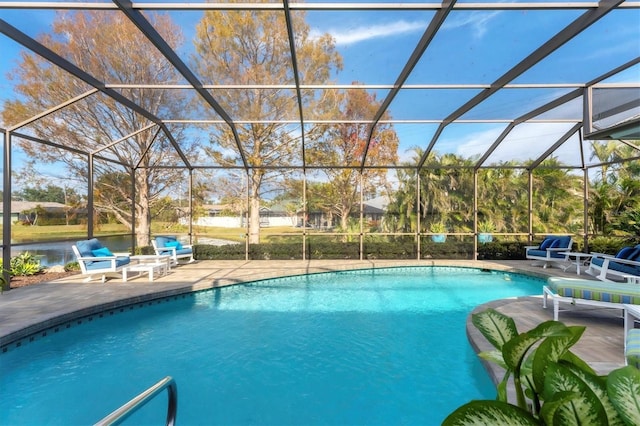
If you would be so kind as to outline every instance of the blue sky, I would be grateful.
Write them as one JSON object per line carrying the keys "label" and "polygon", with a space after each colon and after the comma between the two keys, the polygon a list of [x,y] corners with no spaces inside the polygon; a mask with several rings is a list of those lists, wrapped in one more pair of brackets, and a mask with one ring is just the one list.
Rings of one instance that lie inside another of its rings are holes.
{"label": "blue sky", "polygon": [[[453,124],[446,128],[436,146],[435,150],[469,156],[482,154],[501,132],[505,123],[569,90],[568,85],[581,84],[640,55],[640,8],[614,11],[513,81],[519,84],[553,84],[558,86],[533,89],[514,88],[502,91],[491,97],[485,105],[475,108],[461,118],[472,120],[490,120],[486,123]],[[406,82],[410,85],[431,84],[443,85],[462,84],[488,85],[495,81],[558,31],[582,14],[582,10],[475,11],[453,10]],[[338,84],[349,84],[356,81],[366,84],[393,84],[433,16],[434,11],[307,11],[307,19],[313,35],[331,33],[344,60],[344,70],[336,76]],[[442,120],[481,90],[456,88],[420,89],[401,91],[389,108],[393,118],[400,120]],[[493,162],[514,158],[523,161],[541,154],[569,128],[572,124],[557,122],[519,127],[492,157]],[[50,29],[53,11],[0,10],[0,17],[33,37]],[[401,140],[400,155],[406,158],[411,156],[410,148],[417,145],[426,147],[438,125],[433,123],[398,123],[395,128]],[[12,83],[6,79],[6,73],[17,63],[20,46],[0,34],[0,103],[13,97]],[[170,12],[171,16],[183,26],[187,43],[194,33],[193,23],[198,20],[199,12]],[[558,109],[553,118],[580,118],[582,103],[576,102]],[[636,67],[610,80],[614,82],[640,82],[640,67]],[[576,163],[577,139],[557,152],[569,162]],[[387,89],[376,90],[379,101],[385,98]],[[190,50],[187,44],[181,53]]]}

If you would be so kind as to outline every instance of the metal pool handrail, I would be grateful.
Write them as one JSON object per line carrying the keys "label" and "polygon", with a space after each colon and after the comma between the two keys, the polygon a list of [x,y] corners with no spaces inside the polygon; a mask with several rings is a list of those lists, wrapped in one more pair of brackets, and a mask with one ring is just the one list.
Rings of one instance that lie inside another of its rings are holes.
{"label": "metal pool handrail", "polygon": [[103,419],[97,422],[96,426],[116,425],[121,423],[127,418],[165,389],[168,388],[168,404],[166,426],[174,426],[177,413],[177,385],[172,377],[168,376],[149,388]]}

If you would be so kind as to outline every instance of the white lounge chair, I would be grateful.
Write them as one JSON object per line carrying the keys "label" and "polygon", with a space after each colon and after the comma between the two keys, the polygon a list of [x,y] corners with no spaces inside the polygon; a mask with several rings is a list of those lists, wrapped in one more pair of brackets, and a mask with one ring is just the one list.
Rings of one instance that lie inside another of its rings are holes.
{"label": "white lounge chair", "polygon": [[543,286],[543,307],[547,308],[547,301],[549,297],[553,299],[554,315],[554,320],[558,320],[560,303],[566,303],[574,305],[586,305],[610,308],[624,309],[624,304],[636,305],[640,305],[640,285],[627,283],[604,283],[588,279],[572,278],[551,277],[547,279],[547,285]]}
{"label": "white lounge chair", "polygon": [[88,282],[99,277],[104,284],[107,276],[121,276],[123,267],[130,263],[129,253],[113,253],[107,248],[102,245],[98,239],[94,238],[88,240],[78,241],[72,248],[81,269],[81,274],[88,277],[83,281]]}
{"label": "white lounge chair", "polygon": [[543,266],[543,268],[551,267],[553,263],[564,263],[569,261],[569,256],[562,252],[570,252],[573,242],[572,236],[546,236],[539,246],[525,246],[526,251],[525,253],[526,259],[537,261],[532,264],[538,266]]}
{"label": "white lounge chair", "polygon": [[591,263],[586,272],[603,281],[611,281],[610,277],[619,280],[623,280],[629,276],[635,276],[640,277],[640,244],[634,247],[626,247],[622,249],[615,255],[611,255],[599,253],[592,253]]}
{"label": "white lounge chair", "polygon": [[189,259],[188,263],[194,262],[193,253],[193,249],[191,245],[184,245],[179,242],[175,236],[157,236],[152,240],[152,244],[155,251],[156,255],[167,255],[171,256],[171,261],[172,265],[178,264],[178,259]]}

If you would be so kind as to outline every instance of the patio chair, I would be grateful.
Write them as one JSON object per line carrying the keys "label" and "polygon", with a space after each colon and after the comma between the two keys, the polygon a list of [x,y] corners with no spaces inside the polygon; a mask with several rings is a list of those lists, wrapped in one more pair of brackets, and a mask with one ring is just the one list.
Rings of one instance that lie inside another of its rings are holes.
{"label": "patio chair", "polygon": [[108,248],[104,247],[98,239],[94,238],[88,240],[78,241],[72,248],[81,269],[81,274],[88,277],[83,281],[88,282],[100,276],[101,282],[105,282],[107,276],[120,277],[124,267],[130,263],[129,253],[112,253]]}
{"label": "patio chair", "polygon": [[157,236],[152,240],[152,244],[155,251],[156,255],[171,255],[171,264],[174,265],[178,264],[178,260],[188,258],[188,263],[194,262],[193,253],[193,249],[191,245],[182,245],[175,236]]}
{"label": "patio chair", "polygon": [[586,272],[603,281],[613,281],[609,278],[615,278],[619,280],[623,280],[629,276],[640,276],[640,244],[633,247],[624,247],[615,255],[609,255],[601,253],[593,253],[590,265]]}
{"label": "patio chair", "polygon": [[569,262],[569,256],[562,252],[570,252],[573,242],[572,236],[546,236],[539,246],[525,246],[526,251],[525,253],[526,259],[535,260],[537,261],[532,264],[535,266],[543,266],[543,268],[551,267],[552,263],[565,262]]}
{"label": "patio chair", "polygon": [[547,285],[543,286],[543,307],[547,308],[547,301],[549,297],[553,299],[554,315],[554,320],[558,320],[560,303],[566,303],[574,305],[587,305],[608,308],[624,309],[624,304],[633,305],[640,305],[640,285],[627,283],[604,283],[588,279],[572,278],[551,277],[547,279]]}
{"label": "patio chair", "polygon": [[625,361],[627,365],[632,365],[640,369],[640,329],[635,328],[628,331],[625,337]]}

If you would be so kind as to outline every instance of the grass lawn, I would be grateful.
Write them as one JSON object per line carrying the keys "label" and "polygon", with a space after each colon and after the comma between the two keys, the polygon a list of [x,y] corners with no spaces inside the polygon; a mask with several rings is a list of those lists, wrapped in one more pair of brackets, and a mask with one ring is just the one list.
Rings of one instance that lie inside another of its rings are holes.
{"label": "grass lawn", "polygon": [[[12,230],[12,239],[14,243],[24,242],[81,239],[87,235],[87,225],[26,226],[22,225],[13,225]],[[244,241],[246,228],[198,227],[194,226],[193,231],[195,238],[202,237],[220,239],[238,242]],[[268,227],[260,229],[261,242],[268,242],[278,235],[302,236],[302,229],[293,227]],[[152,234],[167,234],[184,235],[188,233],[188,227],[174,223],[154,222],[152,226]],[[125,226],[120,224],[104,224],[94,228],[95,236],[118,234],[125,234],[129,232]]]}

